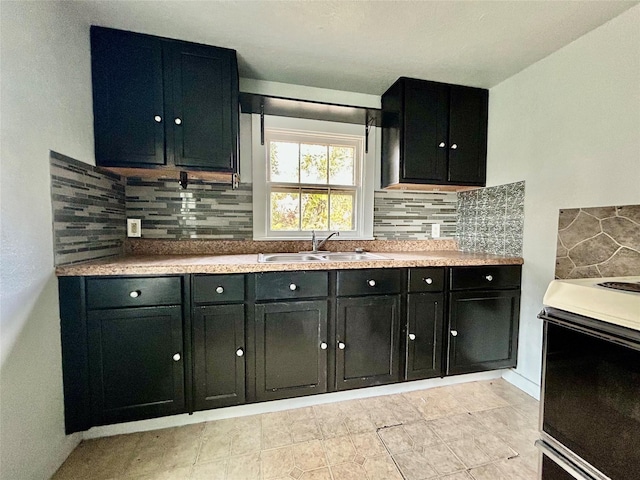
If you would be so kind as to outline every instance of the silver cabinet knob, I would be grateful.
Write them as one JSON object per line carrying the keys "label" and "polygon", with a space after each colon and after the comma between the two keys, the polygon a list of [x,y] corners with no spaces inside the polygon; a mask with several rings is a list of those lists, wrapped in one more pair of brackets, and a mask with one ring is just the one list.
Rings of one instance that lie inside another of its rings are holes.
{"label": "silver cabinet knob", "polygon": [[294,291],[298,289],[298,287],[295,283],[291,283],[289,286],[289,289],[292,291]]}
{"label": "silver cabinet knob", "polygon": [[238,357],[242,357],[244,355],[244,351],[243,348],[239,348],[236,350],[236,354]]}
{"label": "silver cabinet knob", "polygon": [[326,350],[328,347],[327,343],[323,342],[320,344],[320,348],[323,350]]}
{"label": "silver cabinet knob", "polygon": [[412,333],[409,334],[409,339],[413,341],[414,340],[416,339],[416,335]]}
{"label": "silver cabinet knob", "polygon": [[176,125],[181,125],[182,121],[180,118],[175,118],[174,122],[175,122]]}
{"label": "silver cabinet knob", "polygon": [[140,296],[141,292],[139,291],[140,290],[130,291],[129,296],[132,298],[136,298]]}
{"label": "silver cabinet knob", "polygon": [[340,350],[344,350],[346,346],[343,342],[338,342],[338,347]]}
{"label": "silver cabinet knob", "polygon": [[173,360],[177,362],[178,361],[182,358],[181,357],[180,353],[175,353],[173,356]]}
{"label": "silver cabinet knob", "polygon": [[454,150],[458,148],[457,143],[456,145],[455,143],[451,145],[451,149]]}
{"label": "silver cabinet knob", "polygon": [[376,281],[372,279],[370,280],[367,281],[367,282],[370,287],[375,287],[376,285]]}
{"label": "silver cabinet knob", "polygon": [[222,286],[218,286],[215,291],[217,292],[215,293],[222,294],[224,292],[224,288]]}
{"label": "silver cabinet knob", "polygon": [[490,282],[493,280],[493,276],[492,275],[488,275],[484,277],[486,278],[485,279]]}
{"label": "silver cabinet knob", "polygon": [[440,142],[438,146],[440,148],[444,148],[446,146],[445,142]]}
{"label": "silver cabinet knob", "polygon": [[433,282],[432,278],[428,277],[423,279],[426,284],[431,285]]}
{"label": "silver cabinet knob", "polygon": [[162,117],[158,115],[156,115],[155,117],[154,115],[154,120],[158,123],[160,123],[162,121]]}
{"label": "silver cabinet knob", "polygon": [[457,330],[451,330],[451,335],[455,337],[458,335],[458,334]]}

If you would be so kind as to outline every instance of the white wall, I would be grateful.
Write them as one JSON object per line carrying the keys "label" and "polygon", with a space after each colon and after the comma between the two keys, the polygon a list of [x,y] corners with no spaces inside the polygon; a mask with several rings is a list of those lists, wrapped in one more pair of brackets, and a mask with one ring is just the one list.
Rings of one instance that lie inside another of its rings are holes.
{"label": "white wall", "polygon": [[0,133],[1,229],[0,330],[0,478],[5,479],[44,479],[50,476],[79,441],[79,436],[64,437],[62,380],[57,287],[53,266],[49,164],[49,149],[93,163],[93,140],[89,42],[89,28],[76,20],[72,5],[60,2],[3,2],[0,11],[1,128]]}
{"label": "white wall", "polygon": [[546,287],[554,276],[558,212],[559,208],[640,204],[640,6],[636,6],[618,17],[500,84],[490,90],[488,165],[487,177],[489,186],[525,179],[524,259],[519,353],[517,373],[536,384],[540,381],[541,355],[541,321],[537,319]]}

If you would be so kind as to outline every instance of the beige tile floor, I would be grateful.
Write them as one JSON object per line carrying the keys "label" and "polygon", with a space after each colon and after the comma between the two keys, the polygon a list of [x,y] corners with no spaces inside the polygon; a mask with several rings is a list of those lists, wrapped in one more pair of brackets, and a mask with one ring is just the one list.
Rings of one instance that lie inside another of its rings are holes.
{"label": "beige tile floor", "polygon": [[535,480],[538,458],[534,442],[537,437],[538,401],[500,379],[335,403],[247,417],[241,417],[161,430],[83,441],[72,453],[53,478],[57,480],[79,479],[200,480],[353,480]]}

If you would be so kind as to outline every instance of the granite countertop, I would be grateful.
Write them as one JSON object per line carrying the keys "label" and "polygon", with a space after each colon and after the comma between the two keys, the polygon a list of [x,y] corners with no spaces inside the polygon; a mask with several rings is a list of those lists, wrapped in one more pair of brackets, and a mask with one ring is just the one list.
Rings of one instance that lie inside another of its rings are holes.
{"label": "granite countertop", "polygon": [[102,259],[78,264],[56,267],[56,276],[90,276],[177,274],[202,273],[214,274],[223,273],[244,273],[274,271],[347,269],[378,268],[460,266],[503,265],[520,265],[524,260],[520,257],[507,257],[487,254],[469,253],[452,250],[435,251],[387,252],[370,252],[387,258],[383,260],[357,261],[331,261],[312,263],[258,263],[258,254],[230,254],[214,255],[208,254],[186,255],[127,255]]}

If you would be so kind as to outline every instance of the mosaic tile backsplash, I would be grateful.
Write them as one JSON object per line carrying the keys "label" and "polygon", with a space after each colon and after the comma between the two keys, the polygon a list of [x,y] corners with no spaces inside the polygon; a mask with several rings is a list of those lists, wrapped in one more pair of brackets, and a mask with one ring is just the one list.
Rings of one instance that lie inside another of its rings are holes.
{"label": "mosaic tile backsplash", "polygon": [[460,247],[462,251],[477,252],[510,256],[522,256],[524,217],[524,204],[525,182],[521,181],[513,183],[463,192],[458,192],[457,215],[457,236]]}
{"label": "mosaic tile backsplash", "polygon": [[175,180],[153,179],[145,179],[129,177],[126,186],[126,208],[128,217],[142,219],[142,230],[144,238],[167,239],[238,239],[243,240],[252,239],[253,230],[252,185],[242,184],[235,191],[228,185],[196,180],[191,180],[187,189],[183,189]]}
{"label": "mosaic tile backsplash", "polygon": [[54,257],[55,265],[70,264],[119,254],[123,252],[123,242],[126,235],[125,191],[124,181],[118,176],[97,171],[95,167],[52,151],[50,155],[50,168],[53,223]]}
{"label": "mosaic tile backsplash", "polygon": [[561,209],[559,215],[557,253],[555,275],[556,279],[595,278],[618,276],[640,275],[640,205],[569,209]]}
{"label": "mosaic tile backsplash", "polygon": [[419,240],[432,238],[431,233],[431,224],[440,224],[440,238],[453,238],[456,233],[457,209],[457,194],[453,192],[428,192],[390,191],[376,191],[374,195],[374,217],[373,234],[376,239]]}

